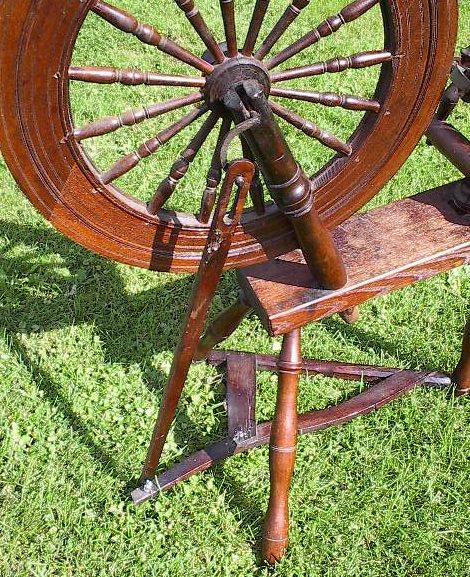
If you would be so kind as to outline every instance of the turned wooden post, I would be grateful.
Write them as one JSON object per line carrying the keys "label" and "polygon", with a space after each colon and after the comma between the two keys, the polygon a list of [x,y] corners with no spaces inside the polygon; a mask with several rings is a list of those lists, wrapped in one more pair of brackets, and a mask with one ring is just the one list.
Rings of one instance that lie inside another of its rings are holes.
{"label": "turned wooden post", "polygon": [[458,363],[451,377],[452,382],[456,384],[455,394],[458,395],[470,394],[470,317],[467,321],[464,332],[462,343],[461,355]]}
{"label": "turned wooden post", "polygon": [[295,462],[297,430],[297,396],[298,384],[301,368],[300,335],[300,329],[296,329],[284,336],[282,348],[277,364],[278,370],[278,388],[275,412],[271,430],[269,454],[270,468],[270,497],[264,526],[262,542],[262,556],[270,564],[277,562],[283,555],[287,547],[288,539],[288,493]]}
{"label": "turned wooden post", "polygon": [[205,359],[207,355],[213,347],[227,338],[233,333],[247,314],[251,309],[250,305],[246,303],[242,295],[239,295],[238,299],[231,305],[217,316],[208,327],[198,344],[194,358],[195,362]]}

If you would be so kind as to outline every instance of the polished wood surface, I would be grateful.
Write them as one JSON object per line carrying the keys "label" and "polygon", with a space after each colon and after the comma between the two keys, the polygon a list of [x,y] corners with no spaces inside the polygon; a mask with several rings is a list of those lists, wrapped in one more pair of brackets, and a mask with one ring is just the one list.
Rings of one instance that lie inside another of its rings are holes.
{"label": "polished wood surface", "polygon": [[288,495],[290,482],[294,469],[296,450],[297,426],[297,399],[298,385],[301,369],[300,328],[284,335],[281,351],[277,362],[278,376],[278,388],[274,418],[271,426],[269,448],[270,480],[270,494],[268,507],[264,524],[262,542],[262,557],[270,564],[277,562],[284,554],[287,547],[289,522],[288,513]]}
{"label": "polished wood surface", "polygon": [[[342,424],[358,416],[367,414],[419,386],[448,387],[451,381],[448,376],[434,372],[424,372],[404,371],[400,369],[388,369],[380,367],[364,367],[366,376],[374,384],[344,403],[316,411],[309,412],[298,416],[298,434],[304,434],[322,430],[331,426]],[[144,491],[140,488],[134,489],[132,496],[135,504],[140,504],[195,474],[208,469],[220,460],[232,455],[244,452],[269,443],[272,427],[272,422],[257,424],[256,431],[251,436],[241,439],[228,436],[189,456],[158,477],[158,486],[149,491]],[[303,368],[315,366],[320,374],[323,366],[329,373],[348,374],[355,380],[362,381],[364,377],[352,365],[328,362],[320,362],[304,358],[302,362]],[[278,358],[246,353],[244,355],[256,360],[257,370],[277,370]],[[208,359],[215,364],[228,367],[228,359],[235,355],[235,365],[240,352],[213,351]],[[250,386],[254,392],[257,384],[254,379],[250,383],[244,382],[242,387]],[[245,412],[242,417],[242,423],[246,422]],[[246,377],[247,373],[242,371],[242,377]]]}
{"label": "polished wood surface", "polygon": [[[221,188],[216,210],[199,269],[194,282],[189,304],[177,347],[174,354],[169,376],[166,385],[141,476],[142,483],[153,478],[185,383],[190,365],[193,360],[208,309],[221,275],[236,225],[239,221],[254,172],[254,165],[249,160],[236,160],[228,165],[226,177]],[[229,206],[232,190],[235,184],[238,188],[232,207]]]}
{"label": "polished wood surface", "polygon": [[[105,170],[105,178],[84,153],[80,144],[74,136],[73,111],[69,107],[69,83],[82,82],[138,84],[143,83],[203,88],[217,67],[225,64],[202,59],[203,42],[192,51],[184,48],[132,14],[112,4],[98,0],[3,0],[0,9],[0,76],[5,79],[0,94],[0,140],[3,156],[21,188],[42,214],[59,230],[82,245],[112,259],[150,269],[188,272],[197,270],[210,226],[187,212],[172,213],[161,207],[154,216],[147,211],[147,203],[123,193],[111,183],[114,176],[135,165],[137,159],[133,152],[119,166]],[[355,212],[376,193],[405,160],[428,124],[439,100],[453,56],[457,14],[455,0],[381,0],[385,43],[375,49],[392,54],[392,60],[383,59],[375,99],[382,107],[380,112],[367,112],[349,143],[353,150],[349,158],[337,156],[311,179],[315,194],[315,208],[328,229],[337,225]],[[86,16],[102,20],[106,27],[129,35],[130,40],[152,46],[168,59],[168,69],[128,71],[133,66],[132,57],[122,70],[114,69],[111,62],[90,62],[80,70],[70,65],[74,42]],[[253,264],[295,248],[298,243],[287,218],[272,204],[263,211],[247,210],[235,234],[226,264],[230,268]],[[236,41],[248,56],[266,41],[265,35],[256,40],[269,1],[257,0],[247,36]],[[359,18],[370,2],[344,2],[340,19]],[[187,77],[179,78],[171,74],[171,59],[190,64]],[[297,2],[292,2],[291,13],[300,12],[289,28],[293,32],[309,11]],[[222,2],[228,38],[233,38],[230,2]],[[202,32],[188,1],[179,3],[191,18],[187,24]],[[322,66],[324,70],[345,67],[342,59]],[[328,25],[312,22],[311,30],[327,30]],[[276,56],[282,37],[265,61]],[[271,82],[275,74],[285,74],[281,67],[272,69]],[[329,21],[333,28],[340,22],[336,16]],[[360,56],[342,54],[352,62]],[[333,97],[321,98],[328,106]],[[209,19],[204,15],[207,28],[211,28]],[[221,57],[212,41],[212,50]],[[196,81],[194,71],[202,73]]]}
{"label": "polished wood surface", "polygon": [[452,204],[453,194],[459,186],[458,181],[398,202],[352,217],[333,231],[333,237],[342,255],[348,274],[348,282],[343,288],[336,291],[323,291],[315,288],[318,284],[305,265],[299,251],[293,251],[268,263],[246,268],[238,273],[246,297],[258,314],[270,335],[282,334],[304,324],[344,310],[379,295],[465,263],[470,257],[470,216],[461,213]]}

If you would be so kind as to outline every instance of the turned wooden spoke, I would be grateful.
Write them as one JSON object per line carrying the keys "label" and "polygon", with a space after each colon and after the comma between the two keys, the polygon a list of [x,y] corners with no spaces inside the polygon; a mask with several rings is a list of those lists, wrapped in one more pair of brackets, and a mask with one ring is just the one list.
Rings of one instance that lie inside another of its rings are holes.
{"label": "turned wooden spoke", "polygon": [[158,103],[148,106],[126,111],[116,116],[111,116],[102,118],[94,122],[82,127],[74,129],[73,134],[76,140],[79,141],[89,138],[103,135],[111,133],[124,126],[131,126],[142,122],[145,120],[153,118],[173,110],[178,109],[198,102],[203,99],[203,95],[199,91],[185,96],[172,99],[164,102]]}
{"label": "turned wooden spoke", "polygon": [[340,11],[339,14],[329,17],[318,26],[290,45],[273,57],[267,61],[266,66],[270,69],[285,61],[318,41],[322,38],[330,35],[338,30],[341,26],[358,18],[377,4],[379,0],[355,0]]}
{"label": "turned wooden spoke", "polygon": [[260,177],[260,173],[251,150],[246,141],[242,136],[241,139],[242,149],[244,158],[248,159],[255,165],[255,172],[250,187],[249,192],[256,214],[261,215],[265,213],[264,189]]}
{"label": "turned wooden spoke", "polygon": [[220,63],[224,61],[225,57],[221,49],[206,24],[198,9],[195,5],[193,0],[175,0],[176,3],[183,12],[188,20],[207,48],[214,58],[216,62]]}
{"label": "turned wooden spoke", "polygon": [[293,0],[291,4],[287,8],[277,22],[271,31],[256,52],[255,57],[260,60],[264,58],[287,29],[300,13],[302,9],[306,7],[309,3],[309,0]]}
{"label": "turned wooden spoke", "polygon": [[228,57],[235,57],[238,52],[236,34],[234,7],[234,0],[220,0],[220,5],[223,19],[225,35],[227,46],[227,51]]}
{"label": "turned wooden spoke", "polygon": [[92,5],[91,10],[115,27],[123,32],[132,34],[142,42],[154,46],[161,51],[174,57],[179,60],[188,64],[207,74],[212,72],[213,66],[201,58],[193,54],[177,44],[170,39],[162,35],[154,28],[150,25],[139,22],[135,17],[127,12],[100,0],[98,0]]}
{"label": "turned wooden spoke", "polygon": [[231,119],[227,117],[224,117],[220,128],[216,145],[213,154],[210,167],[207,174],[206,181],[206,186],[202,197],[200,210],[198,216],[198,220],[202,223],[207,223],[209,219],[215,203],[216,195],[216,189],[220,182],[222,174],[222,168],[220,158],[221,149],[225,138],[230,129]]}
{"label": "turned wooden spoke", "polygon": [[127,173],[139,164],[140,161],[156,152],[160,146],[169,140],[193,122],[199,117],[208,111],[208,107],[204,105],[199,108],[196,108],[184,116],[179,120],[160,132],[154,137],[145,142],[135,151],[120,158],[107,172],[102,175],[101,180],[104,184],[108,184]]}
{"label": "turned wooden spoke", "polygon": [[336,57],[329,60],[308,65],[284,70],[271,74],[271,82],[274,83],[287,80],[329,73],[336,73],[351,69],[357,69],[375,66],[392,60],[393,56],[389,51],[368,51],[354,54],[346,57]]}
{"label": "turned wooden spoke", "polygon": [[259,33],[262,24],[269,4],[269,0],[257,0],[255,6],[245,41],[241,52],[246,56],[251,56],[253,52]]}
{"label": "turned wooden spoke", "polygon": [[163,74],[132,69],[117,69],[110,67],[70,67],[68,73],[69,80],[101,84],[111,84],[118,83],[131,86],[140,85],[147,85],[154,86],[158,85],[165,86],[202,87],[205,85],[206,81],[204,77],[197,77]]}
{"label": "turned wooden spoke", "polygon": [[323,130],[314,123],[303,118],[291,111],[272,101],[270,104],[273,113],[303,132],[305,134],[316,139],[325,146],[345,156],[350,156],[352,152],[351,146],[327,131]]}
{"label": "turned wooden spoke", "polygon": [[297,90],[288,88],[288,89],[273,87],[270,92],[271,96],[300,100],[332,107],[340,107],[348,110],[363,111],[369,111],[377,113],[381,110],[381,104],[375,100],[367,99],[355,96],[339,94],[331,92],[318,92]]}
{"label": "turned wooden spoke", "polygon": [[169,176],[164,179],[160,184],[157,189],[147,208],[150,214],[155,214],[171,196],[175,189],[178,183],[186,173],[190,164],[194,159],[205,141],[217,122],[218,116],[217,112],[212,112],[192,139],[186,149],[181,153],[180,157],[171,167]]}

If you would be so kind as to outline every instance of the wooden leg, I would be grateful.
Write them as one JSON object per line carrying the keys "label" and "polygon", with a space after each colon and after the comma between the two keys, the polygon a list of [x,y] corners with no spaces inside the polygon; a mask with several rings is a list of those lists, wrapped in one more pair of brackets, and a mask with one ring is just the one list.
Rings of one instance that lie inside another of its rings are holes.
{"label": "wooden leg", "polygon": [[252,308],[244,301],[242,296],[240,295],[237,301],[217,316],[208,328],[199,342],[195,355],[194,360],[198,361],[203,360],[214,346],[225,339],[233,333],[246,315]]}
{"label": "wooden leg", "polygon": [[297,429],[297,392],[301,366],[300,339],[300,329],[296,329],[284,336],[282,348],[278,363],[279,379],[276,405],[274,418],[271,429],[269,454],[270,464],[270,495],[267,513],[264,526],[262,542],[262,554],[265,561],[272,565],[282,557],[286,549],[288,540],[288,491],[294,467],[296,447]]}
{"label": "wooden leg", "polygon": [[452,382],[456,384],[455,394],[458,395],[470,394],[470,317],[465,327],[462,344],[461,355],[460,359],[452,375]]}

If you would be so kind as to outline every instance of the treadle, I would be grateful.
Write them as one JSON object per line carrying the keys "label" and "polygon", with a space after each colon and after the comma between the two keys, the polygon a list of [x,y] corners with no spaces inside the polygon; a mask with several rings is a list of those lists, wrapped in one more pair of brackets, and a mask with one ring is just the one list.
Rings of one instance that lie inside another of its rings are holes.
{"label": "treadle", "polygon": [[470,216],[458,212],[450,199],[463,182],[457,181],[364,213],[355,215],[334,230],[333,235],[345,264],[348,275],[348,283],[342,289],[326,291],[315,288],[319,286],[307,267],[300,251],[295,250],[268,262],[248,267],[237,272],[246,298],[260,318],[270,335],[284,334],[308,323],[347,309],[374,297],[465,263],[470,257]]}
{"label": "treadle", "polygon": [[[227,435],[219,440],[187,457],[159,475],[155,482],[150,481],[131,492],[134,504],[140,504],[171,488],[176,484],[211,467],[217,462],[226,458],[269,443],[272,425],[271,421],[256,424],[254,413],[254,401],[256,397],[256,378],[254,369],[261,371],[277,371],[277,358],[273,356],[217,350],[210,353],[207,362],[225,371],[227,411],[228,422]],[[451,383],[449,376],[435,371],[424,372],[338,362],[334,361],[319,361],[312,359],[303,359],[301,369],[306,375],[322,374],[326,376],[335,376],[345,379],[362,381],[370,383],[362,392],[336,405],[298,415],[298,434],[306,434],[345,423],[361,415],[365,415],[419,386],[443,388],[447,388]]]}

